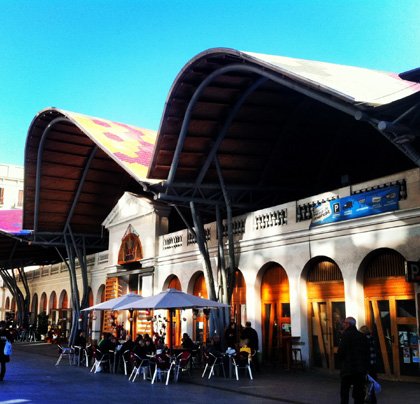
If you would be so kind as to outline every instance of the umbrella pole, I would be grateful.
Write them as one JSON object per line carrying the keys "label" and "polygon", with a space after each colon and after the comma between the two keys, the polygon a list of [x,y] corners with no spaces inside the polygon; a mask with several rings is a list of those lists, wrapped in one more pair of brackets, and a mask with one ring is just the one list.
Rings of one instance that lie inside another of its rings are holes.
{"label": "umbrella pole", "polygon": [[135,310],[131,309],[129,311],[129,317],[130,331],[130,335],[134,341],[133,334],[133,322],[134,320],[133,315],[133,311]]}
{"label": "umbrella pole", "polygon": [[170,309],[169,311],[170,317],[170,336],[169,338],[170,352],[172,355],[173,341],[173,325],[174,309]]}

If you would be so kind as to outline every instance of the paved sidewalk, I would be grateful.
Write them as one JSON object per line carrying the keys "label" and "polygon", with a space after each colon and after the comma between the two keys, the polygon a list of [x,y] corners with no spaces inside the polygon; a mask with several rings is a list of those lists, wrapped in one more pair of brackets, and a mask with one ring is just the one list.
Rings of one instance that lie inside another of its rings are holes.
{"label": "paved sidewalk", "polygon": [[[43,343],[15,343],[13,359],[8,365],[5,381],[0,384],[0,404],[13,403],[64,403],[77,402],[114,403],[119,401],[134,402],[149,400],[172,403],[249,403],[272,403],[276,402],[298,404],[330,404],[339,403],[339,379],[337,375],[312,370],[278,371],[266,371],[256,374],[253,381],[243,374],[239,381],[215,377],[209,380],[201,378],[200,370],[194,370],[192,377],[186,377],[178,383],[166,386],[162,383],[151,384],[141,380],[131,384],[123,374],[92,374],[87,368],[71,366],[65,360],[58,366],[54,366],[59,354],[56,346]],[[420,402],[420,384],[410,383],[381,381],[383,390],[379,397],[379,403],[397,403],[412,404]]]}

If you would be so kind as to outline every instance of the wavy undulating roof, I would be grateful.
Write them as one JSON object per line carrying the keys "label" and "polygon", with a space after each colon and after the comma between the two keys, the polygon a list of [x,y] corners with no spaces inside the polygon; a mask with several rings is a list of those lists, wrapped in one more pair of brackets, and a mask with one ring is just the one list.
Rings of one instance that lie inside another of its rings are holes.
{"label": "wavy undulating roof", "polygon": [[[125,191],[143,194],[147,186],[169,178],[172,194],[185,204],[198,195],[200,200],[221,201],[220,172],[233,200],[245,207],[235,213],[299,199],[342,186],[345,177],[354,183],[376,178],[413,167],[414,158],[398,151],[374,126],[379,121],[393,122],[402,115],[401,124],[417,125],[416,119],[406,111],[420,100],[420,85],[391,73],[335,64],[219,48],[214,48],[198,54],[180,71],[169,92],[158,135],[153,131],[51,107],[36,116],[29,129],[25,155],[25,178],[24,227],[41,231],[61,231],[69,223],[75,232],[100,234],[102,222]],[[39,206],[35,206],[37,165],[39,170]],[[401,145],[400,150],[418,147],[419,139],[409,139],[413,145]],[[383,156],[393,156],[391,165]],[[154,186],[161,196],[163,187]],[[93,158],[93,147],[99,147]]]}
{"label": "wavy undulating roof", "polygon": [[69,111],[58,109],[57,110],[76,124],[83,132],[87,136],[91,139],[115,161],[135,178],[140,181],[149,182],[154,182],[146,177],[156,142],[157,132],[149,129],[141,128],[126,124]]}
{"label": "wavy undulating roof", "polygon": [[328,92],[354,103],[375,106],[385,105],[414,94],[420,91],[420,84],[402,79],[395,73],[381,71],[358,67],[301,59],[247,52],[243,52],[244,57],[266,66],[295,80],[324,92]]}
{"label": "wavy undulating roof", "polygon": [[[151,130],[109,120],[85,115],[55,108],[48,108],[36,115],[29,128],[25,152],[25,174],[24,215],[23,222],[24,228],[36,230],[40,232],[62,232],[67,224],[77,233],[101,235],[102,231],[101,224],[123,193],[129,191],[140,194],[144,191],[144,184],[154,182],[146,178],[156,140],[156,132]],[[38,185],[38,201],[35,190]],[[37,185],[37,170],[39,181]]]}
{"label": "wavy undulating roof", "polygon": [[[370,180],[415,167],[420,161],[420,138],[415,131],[420,125],[420,83],[401,78],[398,74],[350,66],[219,48],[204,51],[190,60],[179,73],[174,82],[167,98],[155,150],[148,175],[152,178],[166,180],[169,191],[158,194],[161,200],[178,200],[186,206],[193,199],[224,203],[219,184],[222,177],[237,214],[294,200],[298,200],[346,185]],[[413,74],[402,77],[417,77]]]}

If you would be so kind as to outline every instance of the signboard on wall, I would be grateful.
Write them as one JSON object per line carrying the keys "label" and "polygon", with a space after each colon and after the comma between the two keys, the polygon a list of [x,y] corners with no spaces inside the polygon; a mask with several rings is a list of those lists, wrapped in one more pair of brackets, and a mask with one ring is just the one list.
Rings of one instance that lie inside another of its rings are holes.
{"label": "signboard on wall", "polygon": [[314,208],[311,226],[312,227],[324,224],[357,218],[368,216],[400,209],[399,208],[399,186],[397,185],[362,193],[322,203]]}
{"label": "signboard on wall", "polygon": [[405,264],[405,273],[407,282],[420,282],[420,262],[416,261],[406,261]]}

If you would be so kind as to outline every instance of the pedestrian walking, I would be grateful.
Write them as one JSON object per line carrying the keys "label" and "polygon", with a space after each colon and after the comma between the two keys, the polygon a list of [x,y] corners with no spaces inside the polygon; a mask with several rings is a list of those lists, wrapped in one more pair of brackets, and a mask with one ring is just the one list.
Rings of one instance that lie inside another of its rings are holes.
{"label": "pedestrian walking", "polygon": [[225,342],[227,347],[235,349],[235,347],[237,343],[237,330],[236,323],[232,321],[231,321],[225,331]]}
{"label": "pedestrian walking", "polygon": [[356,329],[356,320],[352,317],[347,317],[344,322],[344,329],[341,340],[339,344],[337,355],[338,359],[341,364],[340,376],[341,380],[340,392],[341,404],[349,404],[349,393],[352,386],[352,396],[354,400],[354,404],[364,404],[365,385],[369,359],[369,351],[366,336]]}
{"label": "pedestrian walking", "polygon": [[4,349],[7,341],[11,343],[12,342],[12,338],[10,333],[9,332],[6,327],[6,322],[4,321],[0,321],[0,381],[3,381],[6,371],[6,365],[10,360],[10,355],[6,355],[4,352]]}

